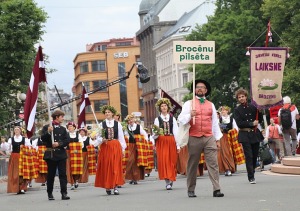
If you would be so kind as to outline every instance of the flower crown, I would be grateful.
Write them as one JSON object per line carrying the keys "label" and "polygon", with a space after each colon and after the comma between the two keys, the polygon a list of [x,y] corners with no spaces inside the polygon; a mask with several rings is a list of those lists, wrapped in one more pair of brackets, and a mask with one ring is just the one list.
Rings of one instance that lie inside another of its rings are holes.
{"label": "flower crown", "polygon": [[169,112],[172,107],[172,105],[169,99],[167,98],[162,98],[158,100],[155,105],[156,109],[160,112],[160,108],[161,104],[166,104],[168,106],[168,110]]}
{"label": "flower crown", "polygon": [[114,115],[118,112],[117,111],[113,106],[107,105],[105,105],[101,107],[101,113],[105,114],[106,109],[107,110],[110,110]]}
{"label": "flower crown", "polygon": [[124,120],[127,122],[131,119],[134,119],[136,117],[134,115],[130,114],[129,115],[128,114]]}
{"label": "flower crown", "polygon": [[224,109],[228,111],[229,114],[231,110],[232,109],[228,106],[224,105],[225,106],[221,106],[218,110],[219,112],[223,111],[221,110]]}

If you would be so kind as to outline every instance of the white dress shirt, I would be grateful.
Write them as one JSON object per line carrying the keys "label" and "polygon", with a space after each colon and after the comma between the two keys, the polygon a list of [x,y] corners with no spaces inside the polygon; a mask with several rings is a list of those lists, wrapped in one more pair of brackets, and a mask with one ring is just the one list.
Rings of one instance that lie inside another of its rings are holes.
{"label": "white dress shirt", "polygon": [[[191,120],[191,116],[192,100],[190,100],[185,102],[182,108],[182,110],[178,118],[179,123],[184,124],[182,125],[188,124]],[[216,140],[220,140],[223,135],[221,131],[219,126],[219,122],[214,104],[212,102],[212,133]],[[197,96],[195,97],[199,99]]]}

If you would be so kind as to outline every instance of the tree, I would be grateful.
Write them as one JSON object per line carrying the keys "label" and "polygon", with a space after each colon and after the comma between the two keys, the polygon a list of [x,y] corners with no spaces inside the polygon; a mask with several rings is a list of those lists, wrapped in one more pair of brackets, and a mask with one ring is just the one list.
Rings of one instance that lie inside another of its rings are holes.
{"label": "tree", "polygon": [[195,41],[199,40],[204,41],[215,41],[216,45],[216,63],[213,65],[196,65],[196,78],[201,78],[209,81],[212,87],[212,91],[210,99],[217,104],[226,104],[232,107],[236,101],[233,97],[235,91],[238,87],[242,87],[249,89],[250,83],[249,79],[250,75],[249,64],[249,58],[245,56],[247,49],[252,43],[252,47],[264,45],[264,36],[256,40],[266,28],[268,19],[263,17],[262,11],[260,10],[263,0],[217,0],[216,5],[217,7],[214,16],[209,17],[207,23],[201,26],[197,26],[195,30],[187,37],[187,40]]}
{"label": "tree", "polygon": [[261,11],[263,12],[264,16],[270,18],[273,32],[273,37],[278,40],[280,46],[285,47],[291,47],[290,57],[287,61],[286,67],[284,73],[283,85],[282,94],[290,96],[292,98],[292,102],[299,106],[300,102],[300,93],[295,90],[300,90],[300,71],[299,67],[300,59],[300,51],[299,47],[300,43],[300,36],[299,38],[300,30],[300,2],[297,0],[291,0],[287,1],[283,0],[266,0],[262,6]]}
{"label": "tree", "polygon": [[41,38],[44,33],[43,29],[43,23],[46,23],[47,15],[42,9],[37,7],[36,3],[32,0],[0,0],[0,84],[5,85],[1,87],[0,98],[0,125],[8,122],[14,119],[15,110],[21,106],[16,97],[18,92],[26,92],[29,83],[36,52],[34,46]]}

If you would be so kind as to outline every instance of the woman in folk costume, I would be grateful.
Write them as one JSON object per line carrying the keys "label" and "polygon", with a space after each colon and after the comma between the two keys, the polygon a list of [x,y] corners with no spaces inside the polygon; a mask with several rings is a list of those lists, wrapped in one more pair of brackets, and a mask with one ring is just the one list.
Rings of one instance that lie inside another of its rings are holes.
{"label": "woman in folk costume", "polygon": [[118,186],[123,185],[125,182],[123,177],[122,164],[122,159],[126,146],[124,135],[121,124],[113,119],[114,114],[116,114],[116,110],[114,107],[107,105],[101,107],[101,111],[105,116],[106,119],[100,125],[102,129],[101,134],[97,137],[97,141],[100,145],[100,151],[98,155],[98,161],[96,173],[95,183],[95,187],[105,188],[108,195],[112,195],[111,189],[113,189],[113,195],[119,195]]}
{"label": "woman in folk costume", "polygon": [[154,157],[154,153],[155,147],[154,149],[155,142],[151,134],[150,135],[150,130],[148,128],[144,128],[145,132],[146,131],[148,138],[148,164],[146,168],[145,169],[145,176],[149,177],[151,172],[153,171],[151,170],[155,168]]}
{"label": "woman in folk costume", "polygon": [[218,155],[219,173],[225,173],[225,176],[231,176],[236,170],[236,165],[234,157],[233,139],[234,138],[230,136],[235,128],[235,134],[237,138],[237,134],[238,128],[235,121],[231,115],[229,115],[231,109],[227,106],[223,106],[219,109],[220,115],[219,124],[222,132],[223,134],[222,138],[220,140],[220,148],[218,151]]}
{"label": "woman in folk costume", "polygon": [[[92,152],[93,156],[93,161],[94,165],[93,168],[95,168],[96,164],[95,153],[94,142],[92,142],[90,137],[88,135],[87,137],[88,131],[84,128],[80,128],[79,131],[79,141],[82,145],[82,149],[83,167],[83,172],[81,176],[80,175],[79,183],[86,183],[88,182],[89,174],[89,156],[87,156],[92,154],[89,152]],[[95,169],[94,170],[95,172]]]}
{"label": "woman in folk costume", "polygon": [[44,153],[46,150],[46,146],[42,141],[40,137],[39,137],[35,139],[31,142],[33,148],[36,150],[37,154],[37,169],[38,175],[36,179],[35,178],[35,183],[42,183],[41,186],[45,186],[46,185],[47,177],[47,163],[43,160],[44,154]]}
{"label": "woman in folk costume", "polygon": [[[82,173],[82,157],[80,158],[82,154],[82,147],[80,142],[79,144],[79,136],[76,130],[76,124],[73,122],[69,122],[67,125],[68,132],[69,144],[67,147],[67,152],[68,156],[66,168],[67,170],[67,177],[68,181],[71,185],[71,190],[73,190],[78,187],[78,185],[79,179]],[[81,162],[78,170],[77,172],[77,168],[74,166],[73,159],[77,161],[78,155]],[[74,149],[77,147],[79,149]]]}
{"label": "woman in folk costume", "polygon": [[10,151],[11,153],[9,161],[8,171],[7,192],[8,193],[13,193],[24,194],[27,189],[27,185],[29,181],[28,179],[24,179],[21,175],[19,163],[21,148],[24,146],[31,146],[30,141],[30,140],[21,135],[21,127],[19,126],[15,126],[14,129],[14,136],[10,138],[9,137],[8,143],[10,147]]}
{"label": "woman in folk costume", "polygon": [[[144,162],[147,161],[147,153],[146,148],[148,148],[147,142],[145,141],[148,141],[148,135],[145,131],[141,125],[135,123],[135,116],[133,115],[126,115],[128,116],[124,119],[127,123],[127,124],[125,132],[126,139],[127,137],[129,141],[128,150],[128,162],[127,160],[125,179],[130,180],[129,184],[133,184],[136,185],[138,180],[144,180],[145,172],[145,165],[146,167],[148,163],[149,162]],[[142,152],[146,153],[145,157]],[[143,161],[139,159],[143,159],[144,158],[145,161]]]}
{"label": "woman in folk costume", "polygon": [[160,114],[161,115],[157,117],[154,122],[153,130],[156,148],[158,169],[159,179],[161,180],[165,180],[166,184],[166,190],[172,190],[173,182],[176,181],[176,173],[177,175],[176,169],[177,155],[180,151],[180,147],[178,145],[176,141],[176,136],[178,131],[178,127],[176,119],[172,115],[168,114],[172,106],[170,101],[166,98],[160,98],[155,105]]}

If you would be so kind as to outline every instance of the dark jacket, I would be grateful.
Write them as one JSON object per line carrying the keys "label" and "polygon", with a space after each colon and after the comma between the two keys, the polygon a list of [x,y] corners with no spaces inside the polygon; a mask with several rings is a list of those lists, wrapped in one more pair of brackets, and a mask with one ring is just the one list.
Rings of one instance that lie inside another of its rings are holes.
{"label": "dark jacket", "polygon": [[259,123],[263,122],[263,118],[262,115],[255,106],[249,103],[250,104],[244,105],[240,105],[234,109],[234,118],[239,129],[250,129],[249,131],[245,131],[239,130],[238,138],[239,142],[243,142],[256,143],[261,141],[264,139],[262,134],[260,130],[253,125],[253,121],[257,120],[256,119],[256,115],[258,118]]}
{"label": "dark jacket", "polygon": [[65,127],[61,126],[56,127],[54,126],[53,130],[54,142],[58,142],[60,147],[52,148],[52,145],[51,134],[48,133],[48,126],[50,125],[45,125],[43,128],[42,133],[42,137],[41,135],[42,142],[46,145],[47,149],[47,150],[51,150],[53,154],[52,153],[52,157],[50,160],[58,161],[59,160],[67,159],[67,154],[65,148],[69,143],[69,141],[66,129]]}

